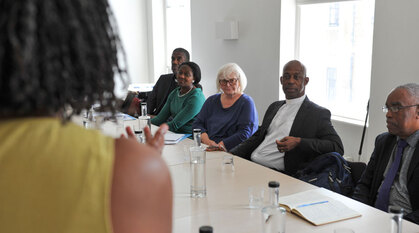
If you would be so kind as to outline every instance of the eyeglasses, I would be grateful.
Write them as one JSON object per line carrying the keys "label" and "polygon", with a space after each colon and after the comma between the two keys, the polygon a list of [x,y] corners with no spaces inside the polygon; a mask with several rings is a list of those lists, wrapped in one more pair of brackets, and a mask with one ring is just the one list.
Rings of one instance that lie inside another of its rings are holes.
{"label": "eyeglasses", "polygon": [[231,79],[223,79],[219,80],[219,83],[224,86],[227,85],[228,82],[230,85],[233,85],[237,83],[237,79],[233,79],[235,78]]}
{"label": "eyeglasses", "polygon": [[414,104],[416,105],[402,106],[392,106],[388,107],[386,106],[382,107],[383,112],[387,113],[389,111],[395,113],[402,109],[412,107],[419,106],[419,104]]}

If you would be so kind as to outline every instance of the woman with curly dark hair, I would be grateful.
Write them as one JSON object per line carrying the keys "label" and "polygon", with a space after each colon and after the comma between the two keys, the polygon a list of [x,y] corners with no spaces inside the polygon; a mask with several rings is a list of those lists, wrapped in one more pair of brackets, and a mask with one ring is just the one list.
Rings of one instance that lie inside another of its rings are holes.
{"label": "woman with curly dark hair", "polygon": [[163,125],[154,136],[146,129],[147,143],[142,145],[137,143],[131,130],[127,130],[129,137],[116,139],[105,136],[94,130],[86,130],[68,121],[72,114],[77,114],[97,102],[108,111],[115,112],[114,75],[125,81],[126,72],[117,58],[123,53],[116,28],[116,24],[107,0],[0,0],[0,191],[0,232],[116,232],[171,232],[172,206],[172,189],[169,172],[160,155],[164,142],[164,134],[167,130],[167,125]]}

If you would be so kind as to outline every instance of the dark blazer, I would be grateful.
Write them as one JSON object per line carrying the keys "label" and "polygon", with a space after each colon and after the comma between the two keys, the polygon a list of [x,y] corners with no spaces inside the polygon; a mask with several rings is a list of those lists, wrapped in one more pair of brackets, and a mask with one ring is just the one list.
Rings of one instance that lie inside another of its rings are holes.
{"label": "dark blazer", "polygon": [[[397,142],[397,137],[388,133],[384,133],[379,135],[378,135],[375,141],[375,148],[366,169],[356,187],[353,196],[353,198],[371,206],[375,206],[376,197],[383,178],[384,173],[394,147]],[[413,212],[404,216],[404,218],[416,223],[419,224],[419,155],[418,142],[410,163],[407,175],[407,187]]]}
{"label": "dark blazer", "polygon": [[156,115],[160,112],[167,100],[167,98],[170,92],[174,90],[177,86],[177,84],[175,80],[175,75],[173,74],[164,74],[166,75],[161,75],[153,88],[152,93],[148,96],[147,100],[147,104],[148,114],[155,115]]}
{"label": "dark blazer", "polygon": [[[332,152],[344,153],[343,144],[332,125],[330,119],[330,111],[312,102],[306,97],[297,113],[292,126],[289,136],[300,137],[301,141],[299,145],[291,151],[285,152],[284,158],[285,172],[290,175],[295,175],[295,172],[303,168],[317,156],[325,153]],[[258,129],[251,137],[234,148],[230,152],[236,155],[250,160],[251,154],[262,142],[266,136],[267,130],[278,110],[286,101],[276,101],[269,106],[265,114],[262,124]]]}

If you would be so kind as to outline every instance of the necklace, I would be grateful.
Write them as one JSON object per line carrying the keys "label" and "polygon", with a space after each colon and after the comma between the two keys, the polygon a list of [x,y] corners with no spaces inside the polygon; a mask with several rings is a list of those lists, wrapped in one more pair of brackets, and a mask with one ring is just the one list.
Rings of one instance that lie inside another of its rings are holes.
{"label": "necklace", "polygon": [[193,89],[195,89],[193,87],[185,93],[184,94],[180,94],[180,90],[179,89],[178,96],[178,97],[182,97],[186,95]]}

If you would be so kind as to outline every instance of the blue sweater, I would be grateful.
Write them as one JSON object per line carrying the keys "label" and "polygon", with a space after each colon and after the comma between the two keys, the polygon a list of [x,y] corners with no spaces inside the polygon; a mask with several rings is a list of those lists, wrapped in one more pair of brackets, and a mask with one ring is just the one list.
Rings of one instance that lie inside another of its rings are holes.
{"label": "blue sweater", "polygon": [[255,105],[253,99],[244,93],[230,108],[223,108],[221,102],[221,94],[216,94],[209,97],[205,102],[200,112],[197,116],[192,127],[193,129],[197,128],[201,129],[202,133],[207,133],[210,139],[218,143],[222,140],[227,150],[230,150],[251,136],[258,128],[258,117]]}

